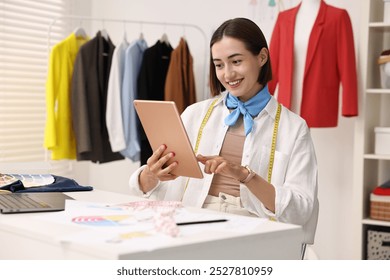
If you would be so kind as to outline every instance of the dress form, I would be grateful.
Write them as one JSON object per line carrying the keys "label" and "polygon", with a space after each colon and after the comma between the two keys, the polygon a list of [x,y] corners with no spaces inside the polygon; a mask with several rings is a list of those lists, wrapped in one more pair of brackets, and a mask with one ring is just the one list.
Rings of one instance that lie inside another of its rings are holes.
{"label": "dress form", "polygon": [[303,86],[303,78],[305,69],[306,57],[308,46],[309,38],[315,21],[317,17],[320,6],[321,0],[302,0],[296,18],[294,30],[294,64],[293,78],[292,93],[291,110],[296,113],[300,114]]}

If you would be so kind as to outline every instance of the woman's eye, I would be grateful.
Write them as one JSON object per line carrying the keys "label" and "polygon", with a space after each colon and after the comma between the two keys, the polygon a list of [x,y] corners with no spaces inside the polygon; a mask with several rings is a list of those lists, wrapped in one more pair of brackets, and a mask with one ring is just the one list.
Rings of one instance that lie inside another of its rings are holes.
{"label": "woman's eye", "polygon": [[223,67],[223,65],[221,64],[215,64],[215,68],[218,68],[219,69]]}
{"label": "woman's eye", "polygon": [[241,63],[241,60],[234,60],[233,63],[235,65],[237,65]]}

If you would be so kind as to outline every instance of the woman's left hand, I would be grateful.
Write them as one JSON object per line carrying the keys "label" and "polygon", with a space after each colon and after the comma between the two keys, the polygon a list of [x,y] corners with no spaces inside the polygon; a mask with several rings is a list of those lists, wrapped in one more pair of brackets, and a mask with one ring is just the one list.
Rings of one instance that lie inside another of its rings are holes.
{"label": "woman's left hand", "polygon": [[204,172],[208,174],[218,174],[233,178],[239,181],[243,180],[246,176],[246,170],[243,166],[232,163],[228,161],[224,158],[220,156],[209,156],[197,155],[197,160],[203,164],[204,164]]}

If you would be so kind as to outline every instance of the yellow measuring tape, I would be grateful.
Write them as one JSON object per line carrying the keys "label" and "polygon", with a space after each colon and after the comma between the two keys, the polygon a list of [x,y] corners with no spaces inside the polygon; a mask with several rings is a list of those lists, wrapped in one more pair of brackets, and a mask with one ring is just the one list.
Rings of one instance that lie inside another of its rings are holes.
{"label": "yellow measuring tape", "polygon": [[269,161],[268,174],[267,179],[268,183],[271,183],[272,174],[274,161],[275,155],[276,145],[278,129],[281,111],[281,105],[279,102],[275,118],[275,120],[273,132],[271,147],[271,152]]}
{"label": "yellow measuring tape", "polygon": [[[267,180],[270,184],[271,183],[272,173],[275,155],[277,136],[280,118],[281,112],[281,105],[279,102],[275,118],[275,121],[273,131],[271,147],[271,151],[268,169],[268,173]],[[200,141],[202,137],[203,130],[213,110],[216,103],[220,98],[218,98],[213,101],[209,107],[203,119],[199,129],[195,146],[194,150],[195,154],[197,154],[200,142]],[[189,178],[188,177],[185,187],[182,198],[183,198],[189,182]]]}
{"label": "yellow measuring tape", "polygon": [[203,119],[200,127],[198,133],[196,143],[194,150],[195,154],[198,152],[199,144],[202,136],[203,130],[207,122],[216,103],[220,98],[216,99],[212,102],[207,111],[206,114]]}
{"label": "yellow measuring tape", "polygon": [[[194,151],[195,154],[197,154],[199,146],[200,141],[202,136],[203,130],[211,114],[211,113],[214,108],[215,103],[221,98],[217,98],[212,102],[207,111],[206,114],[203,119],[199,129],[195,146]],[[182,200],[187,189],[190,178],[188,178],[186,182],[181,201]]]}
{"label": "yellow measuring tape", "polygon": [[[271,147],[271,152],[269,162],[268,173],[267,180],[271,185],[272,174],[276,147],[277,135],[280,117],[281,111],[281,105],[279,102],[275,118],[275,120],[273,132]],[[269,217],[269,220],[273,221],[277,221],[275,217]]]}

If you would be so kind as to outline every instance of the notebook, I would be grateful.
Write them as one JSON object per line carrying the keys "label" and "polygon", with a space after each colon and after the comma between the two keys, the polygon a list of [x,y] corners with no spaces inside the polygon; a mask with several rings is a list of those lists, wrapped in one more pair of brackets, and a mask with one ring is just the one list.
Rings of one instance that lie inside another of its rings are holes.
{"label": "notebook", "polygon": [[203,178],[203,174],[197,160],[185,129],[175,103],[171,101],[141,100],[134,100],[134,104],[135,108],[150,144],[153,151],[154,151],[164,143],[167,147],[164,155],[170,152],[174,152],[175,156],[168,161],[168,164],[177,161],[178,165],[171,173],[178,176],[183,176],[195,178]]}
{"label": "notebook", "polygon": [[42,212],[61,211],[65,210],[65,201],[72,198],[60,192],[49,192],[45,193],[0,193],[0,211],[2,214],[23,213]]}

